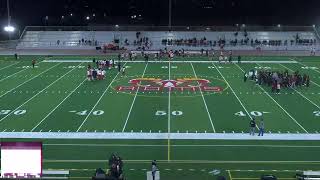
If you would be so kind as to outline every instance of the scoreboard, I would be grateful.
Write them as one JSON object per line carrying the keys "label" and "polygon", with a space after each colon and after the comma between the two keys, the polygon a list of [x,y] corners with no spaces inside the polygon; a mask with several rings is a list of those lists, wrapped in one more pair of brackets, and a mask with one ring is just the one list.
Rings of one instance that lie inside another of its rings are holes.
{"label": "scoreboard", "polygon": [[1,142],[1,177],[4,178],[40,178],[42,173],[42,142]]}

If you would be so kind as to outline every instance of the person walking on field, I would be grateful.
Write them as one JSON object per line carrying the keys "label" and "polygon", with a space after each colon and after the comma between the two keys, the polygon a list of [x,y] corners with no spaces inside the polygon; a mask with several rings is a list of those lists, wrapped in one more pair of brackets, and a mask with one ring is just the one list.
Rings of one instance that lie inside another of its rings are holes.
{"label": "person walking on field", "polygon": [[254,136],[255,133],[256,123],[254,118],[252,118],[252,120],[250,122],[250,135]]}
{"label": "person walking on field", "polygon": [[263,136],[264,134],[264,129],[265,127],[263,118],[262,118],[259,124],[259,132],[258,136]]}
{"label": "person walking on field", "polygon": [[32,66],[34,69],[36,62],[36,60],[32,60]]}

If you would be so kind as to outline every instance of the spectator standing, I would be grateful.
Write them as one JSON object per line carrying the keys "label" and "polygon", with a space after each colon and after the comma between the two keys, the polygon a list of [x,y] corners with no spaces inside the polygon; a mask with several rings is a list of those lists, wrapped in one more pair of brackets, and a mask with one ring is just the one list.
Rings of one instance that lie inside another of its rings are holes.
{"label": "spectator standing", "polygon": [[262,118],[259,124],[259,132],[258,136],[263,136],[264,134],[264,129],[265,127],[263,118]]}
{"label": "spectator standing", "polygon": [[250,122],[250,135],[253,135],[253,137],[255,133],[256,123],[254,118],[252,118]]}
{"label": "spectator standing", "polygon": [[153,160],[152,163],[152,169],[151,167],[152,176],[153,180],[155,180],[156,171],[158,171],[157,165],[156,164],[156,160]]}
{"label": "spectator standing", "polygon": [[34,69],[36,62],[36,60],[32,60],[32,66]]}

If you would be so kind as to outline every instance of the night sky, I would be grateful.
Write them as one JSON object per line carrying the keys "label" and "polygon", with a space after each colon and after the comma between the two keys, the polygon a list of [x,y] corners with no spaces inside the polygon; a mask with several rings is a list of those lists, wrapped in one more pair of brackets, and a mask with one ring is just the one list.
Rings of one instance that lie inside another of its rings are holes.
{"label": "night sky", "polygon": [[[168,0],[10,0],[10,6],[13,25],[14,24],[20,28],[26,25],[112,25],[116,24],[145,25],[167,25],[168,21]],[[320,20],[320,0],[172,0],[172,21],[173,25],[226,25],[243,24],[266,25],[274,25],[278,24],[289,25],[306,25],[319,24]],[[6,0],[0,0],[0,23],[2,27],[7,23],[6,6]],[[90,16],[90,20],[86,20],[86,16]],[[48,16],[48,20],[46,20],[45,16]]]}

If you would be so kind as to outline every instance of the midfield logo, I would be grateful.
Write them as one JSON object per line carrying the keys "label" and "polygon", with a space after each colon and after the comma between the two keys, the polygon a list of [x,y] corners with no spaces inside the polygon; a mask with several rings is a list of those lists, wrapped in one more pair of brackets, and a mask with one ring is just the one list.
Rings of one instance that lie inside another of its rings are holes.
{"label": "midfield logo", "polygon": [[210,86],[210,81],[206,79],[194,78],[185,78],[173,80],[164,80],[156,78],[138,78],[136,79],[131,79],[128,83],[131,85],[127,86],[119,86],[115,88],[119,91],[137,91],[137,89],[142,92],[145,91],[178,91],[182,92],[187,91],[195,92],[200,90],[204,92],[219,92],[223,90],[223,88],[222,87],[214,86]]}

